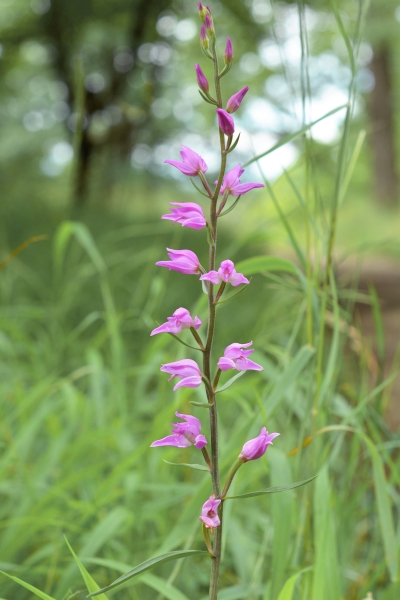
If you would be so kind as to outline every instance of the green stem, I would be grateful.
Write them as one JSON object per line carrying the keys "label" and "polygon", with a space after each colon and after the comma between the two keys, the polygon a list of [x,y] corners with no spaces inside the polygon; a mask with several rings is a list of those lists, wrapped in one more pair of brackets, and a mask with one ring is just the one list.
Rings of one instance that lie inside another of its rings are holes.
{"label": "green stem", "polygon": [[[225,138],[223,132],[219,129],[220,141],[221,163],[217,184],[211,199],[209,224],[213,242],[209,247],[209,271],[215,270],[217,234],[217,203],[226,167]],[[217,407],[214,390],[207,389],[208,400],[211,405],[210,410],[210,424],[211,458],[212,465],[211,472],[213,491],[216,498],[221,498],[218,453],[218,424]],[[217,600],[218,594],[222,539],[223,510],[221,502],[219,509],[220,526],[215,528],[213,547],[213,552],[210,581],[209,600]],[[215,323],[216,307],[214,303],[214,287],[211,281],[208,285],[208,325],[207,338],[203,355],[203,372],[207,379],[211,382],[211,352],[215,329]],[[218,61],[214,42],[212,46],[212,52],[214,67],[214,82],[218,107],[222,109],[222,100],[218,69]]]}
{"label": "green stem", "polygon": [[239,458],[238,458],[232,466],[228,474],[222,494],[222,499],[224,499],[228,492],[231,484],[237,471],[244,463],[244,461]]}

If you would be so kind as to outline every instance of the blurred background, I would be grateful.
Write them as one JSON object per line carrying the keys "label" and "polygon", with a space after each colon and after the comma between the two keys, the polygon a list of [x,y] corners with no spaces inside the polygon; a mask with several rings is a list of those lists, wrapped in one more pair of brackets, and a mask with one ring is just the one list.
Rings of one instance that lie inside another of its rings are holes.
{"label": "blurred background", "polygon": [[[167,435],[175,410],[190,412],[191,391],[174,393],[159,369],[161,363],[185,357],[185,349],[166,336],[149,339],[149,332],[182,305],[205,319],[205,304],[194,279],[157,269],[153,263],[166,258],[165,248],[190,248],[205,257],[205,235],[159,220],[171,201],[200,201],[190,181],[163,160],[178,159],[182,143],[201,153],[209,167],[209,182],[217,174],[219,159],[215,112],[199,95],[193,66],[199,62],[210,80],[212,68],[198,47],[199,25],[196,3],[185,0],[0,0],[0,125],[1,202],[0,237],[0,386],[1,394],[0,457],[0,568],[34,584],[59,600],[86,596],[62,537],[64,533],[102,585],[162,549],[202,546],[196,519],[209,487],[202,473],[178,470],[161,461],[196,462],[191,451],[147,450],[152,440]],[[212,7],[221,54],[230,34],[235,52],[234,68],[223,80],[224,100],[247,84],[251,88],[234,120],[241,139],[229,166],[266,154],[247,168],[244,181],[267,181],[267,188],[249,193],[221,223],[220,257],[240,261],[256,255],[281,258],[280,267],[251,269],[252,286],[219,311],[215,356],[230,342],[254,340],[265,371],[261,382],[251,373],[230,389],[221,404],[227,468],[238,447],[268,419],[267,429],[287,432],[279,448],[238,482],[240,489],[304,475],[317,466],[322,447],[298,451],[311,429],[315,370],[324,371],[322,425],[358,423],[384,451],[392,508],[390,519],[398,520],[399,478],[394,467],[399,440],[400,392],[398,341],[400,335],[399,82],[400,6],[397,0],[372,0],[369,7],[359,2],[240,0],[213,0]],[[341,434],[332,451],[332,513],[327,514],[329,557],[322,553],[305,492],[298,510],[292,496],[272,502],[252,500],[257,510],[239,509],[231,516],[222,599],[249,598],[275,600],[288,575],[311,564],[336,564],[336,581],[326,589],[308,574],[292,598],[361,599],[373,588],[378,599],[395,599],[398,590],[387,560],[398,548],[376,511],[370,465],[360,445]],[[137,584],[114,594],[114,598],[201,598],[207,594],[207,570],[188,562],[142,578]],[[333,228],[336,237],[333,259],[339,293],[324,316],[321,361],[316,364],[309,351],[321,338],[321,331],[307,336],[305,283],[292,275],[297,268],[313,280],[317,307],[326,255],[323,249]],[[26,600],[33,595],[4,577],[0,593],[7,600]],[[5,263],[11,252],[34,236],[43,236]],[[327,486],[316,491],[315,508],[326,504]],[[332,226],[331,197],[338,199],[339,217]],[[291,518],[278,522],[281,501]],[[291,551],[279,550],[278,533]],[[339,475],[351,458],[351,472]],[[349,501],[349,481],[356,486]]]}

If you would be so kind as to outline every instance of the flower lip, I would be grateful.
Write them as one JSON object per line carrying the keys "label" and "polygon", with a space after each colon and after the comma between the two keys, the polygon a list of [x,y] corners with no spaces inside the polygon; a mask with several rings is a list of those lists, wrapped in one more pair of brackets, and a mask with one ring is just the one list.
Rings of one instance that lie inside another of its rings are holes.
{"label": "flower lip", "polygon": [[263,367],[248,358],[254,351],[253,349],[244,350],[253,344],[250,342],[245,344],[235,343],[231,344],[225,349],[224,354],[225,355],[218,360],[218,366],[221,371],[225,371],[231,369],[242,371],[253,370],[262,371]]}
{"label": "flower lip", "polygon": [[184,359],[170,363],[163,364],[160,369],[162,371],[170,374],[169,381],[176,377],[177,377],[181,380],[174,386],[173,390],[175,391],[181,387],[188,387],[192,388],[199,387],[202,383],[202,374],[198,365],[193,359]]}
{"label": "flower lip", "polygon": [[208,528],[212,528],[216,527],[220,525],[220,520],[218,516],[218,508],[221,503],[220,499],[215,500],[215,496],[213,493],[208,500],[203,504],[201,515],[199,518],[205,525]]}
{"label": "flower lip", "polygon": [[182,203],[176,202],[170,202],[171,213],[163,215],[161,218],[165,220],[170,220],[174,222],[179,223],[184,226],[199,230],[206,226],[207,222],[202,209],[201,206],[193,202]]}
{"label": "flower lip", "polygon": [[197,330],[201,326],[202,322],[197,316],[193,319],[187,309],[180,307],[174,312],[172,316],[167,318],[167,322],[161,325],[154,329],[149,335],[152,336],[161,333],[170,333],[175,335],[181,333],[183,329],[187,329],[192,327]]}
{"label": "flower lip", "polygon": [[185,448],[193,445],[199,449],[203,448],[207,443],[205,436],[201,434],[201,422],[195,417],[191,415],[187,415],[176,412],[175,415],[184,421],[178,423],[172,424],[172,434],[152,443],[150,447],[169,446],[174,446],[180,448]]}
{"label": "flower lip", "polygon": [[237,196],[242,195],[255,188],[261,188],[265,187],[264,184],[259,183],[255,182],[244,183],[240,183],[240,176],[244,173],[244,169],[242,169],[240,164],[238,164],[224,176],[223,183],[220,190],[220,194],[222,195],[226,192],[233,196]]}
{"label": "flower lip", "polygon": [[223,282],[228,283],[235,287],[241,284],[250,284],[249,280],[242,274],[236,272],[233,262],[229,260],[225,260],[221,262],[218,272],[213,270],[208,273],[204,274],[200,277],[200,280],[205,281],[210,281],[214,285],[216,285]]}
{"label": "flower lip", "polygon": [[156,265],[168,268],[170,270],[174,270],[186,274],[198,274],[200,271],[200,263],[198,258],[195,253],[190,250],[176,250],[167,248],[167,250],[170,261],[160,261],[156,262]]}
{"label": "flower lip", "polygon": [[207,171],[208,167],[203,158],[198,154],[186,146],[182,145],[181,155],[182,161],[170,160],[165,160],[164,163],[169,164],[177,168],[185,175],[194,177],[198,175],[200,172],[204,173]]}

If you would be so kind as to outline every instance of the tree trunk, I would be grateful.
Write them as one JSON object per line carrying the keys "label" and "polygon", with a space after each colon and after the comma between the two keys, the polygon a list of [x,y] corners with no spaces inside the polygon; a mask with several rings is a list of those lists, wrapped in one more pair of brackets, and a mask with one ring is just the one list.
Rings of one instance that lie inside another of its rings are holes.
{"label": "tree trunk", "polygon": [[390,59],[390,52],[388,47],[382,46],[374,50],[374,55],[370,66],[375,79],[375,86],[370,95],[369,111],[372,123],[372,145],[374,165],[375,191],[378,201],[389,206],[395,206],[398,201],[398,179],[396,168],[395,131],[393,109],[392,78]]}

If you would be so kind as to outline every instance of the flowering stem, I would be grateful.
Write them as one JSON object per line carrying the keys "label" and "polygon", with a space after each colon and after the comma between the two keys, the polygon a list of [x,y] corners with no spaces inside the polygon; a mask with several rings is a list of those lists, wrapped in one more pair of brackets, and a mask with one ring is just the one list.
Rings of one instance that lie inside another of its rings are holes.
{"label": "flowering stem", "polygon": [[[216,247],[217,237],[217,203],[226,167],[225,140],[223,132],[219,129],[220,141],[221,163],[219,175],[216,187],[211,199],[209,223],[213,242],[209,247],[209,271],[215,270]],[[217,499],[221,497],[218,457],[218,431],[217,408],[214,389],[207,389],[208,400],[210,404],[210,422],[211,456],[212,465],[211,472],[213,491]],[[218,593],[222,538],[222,502],[219,509],[220,526],[215,528],[212,563],[210,581],[209,600],[217,600]],[[208,324],[207,339],[203,359],[203,374],[211,381],[211,353],[215,327],[215,321],[216,307],[214,303],[214,286],[210,282],[208,288]],[[222,100],[215,43],[212,43],[212,53],[214,68],[214,80],[216,96],[218,107],[222,109]]]}
{"label": "flowering stem", "polygon": [[223,500],[228,492],[228,491],[236,473],[241,466],[241,465],[245,463],[239,457],[232,466],[228,474],[222,494],[222,498]]}

